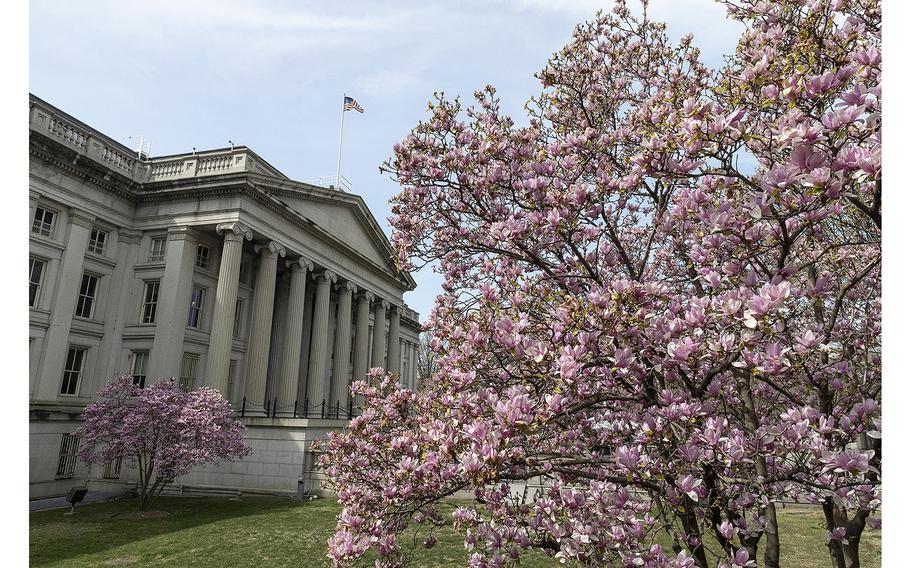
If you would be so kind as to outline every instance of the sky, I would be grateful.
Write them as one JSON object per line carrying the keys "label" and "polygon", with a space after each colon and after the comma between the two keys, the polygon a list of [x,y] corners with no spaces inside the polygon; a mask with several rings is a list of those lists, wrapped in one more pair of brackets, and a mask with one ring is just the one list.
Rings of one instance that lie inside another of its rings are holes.
{"label": "sky", "polygon": [[[292,179],[310,182],[335,173],[342,100],[344,93],[354,97],[366,111],[346,113],[342,171],[388,235],[389,200],[400,188],[378,169],[392,149],[427,113],[427,102],[436,90],[469,101],[475,91],[490,83],[497,89],[504,111],[521,123],[524,103],[541,89],[533,74],[544,67],[550,55],[569,42],[575,24],[592,19],[598,9],[609,10],[613,3],[584,0],[472,0],[460,2],[351,1],[335,2],[206,0],[174,1],[91,0],[85,1],[32,0],[29,5],[29,91],[131,148],[141,134],[156,156],[229,146],[228,141],[247,146]],[[726,19],[724,7],[709,0],[651,0],[650,18],[666,21],[673,38],[692,31],[708,65],[720,65],[724,53],[733,53],[742,25]],[[441,277],[427,268],[416,274],[417,289],[404,295],[406,303],[426,318],[440,289]]]}

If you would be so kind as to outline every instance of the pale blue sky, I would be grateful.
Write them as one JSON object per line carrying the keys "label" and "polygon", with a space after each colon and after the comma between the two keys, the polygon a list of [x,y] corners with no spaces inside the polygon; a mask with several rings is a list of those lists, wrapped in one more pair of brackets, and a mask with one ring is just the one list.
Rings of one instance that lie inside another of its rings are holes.
{"label": "pale blue sky", "polygon": [[[130,136],[145,135],[155,156],[225,146],[228,140],[250,147],[291,178],[306,181],[334,174],[342,93],[354,96],[367,112],[347,114],[342,171],[388,233],[389,199],[399,190],[392,181],[378,173],[378,165],[390,155],[392,144],[402,139],[426,113],[426,103],[436,89],[469,100],[473,92],[488,83],[497,87],[505,111],[519,119],[525,101],[540,90],[533,74],[544,66],[550,54],[568,42],[575,23],[592,18],[598,8],[610,9],[612,2],[539,0],[440,2],[318,2],[210,0],[190,1],[93,0],[84,2],[31,0],[29,91],[131,147]],[[649,12],[653,18],[668,21],[673,37],[691,31],[709,63],[716,65],[734,49],[741,26],[725,19],[725,8],[708,0],[653,0]],[[404,299],[425,318],[439,289],[440,278],[427,270],[414,275],[419,287]]]}

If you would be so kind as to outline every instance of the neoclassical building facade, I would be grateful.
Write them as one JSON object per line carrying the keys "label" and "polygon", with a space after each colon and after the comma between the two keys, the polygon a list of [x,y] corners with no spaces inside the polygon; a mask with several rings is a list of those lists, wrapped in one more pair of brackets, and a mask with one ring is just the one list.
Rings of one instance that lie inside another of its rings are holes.
{"label": "neoclassical building facade", "polygon": [[292,180],[244,146],[160,157],[142,156],[33,95],[30,99],[29,264],[30,498],[64,495],[73,485],[88,485],[90,490],[114,491],[132,484],[131,472],[119,464],[83,465],[75,459],[81,411],[103,385],[118,374],[131,373],[142,386],[172,376],[188,389],[205,385],[221,390],[243,418],[254,454],[241,461],[196,471],[177,481],[187,487],[294,492],[314,475],[310,443],[343,426],[358,407],[348,391],[351,381],[377,366],[400,374],[403,383],[416,387],[419,317],[401,298],[416,285],[410,275],[395,269],[390,244],[361,197],[347,192]]}

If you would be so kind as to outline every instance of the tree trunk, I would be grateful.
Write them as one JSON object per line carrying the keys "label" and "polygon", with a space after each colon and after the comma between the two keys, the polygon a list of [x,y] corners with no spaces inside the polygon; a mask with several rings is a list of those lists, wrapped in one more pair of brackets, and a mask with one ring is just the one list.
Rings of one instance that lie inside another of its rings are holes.
{"label": "tree trunk", "polygon": [[[775,503],[769,502],[765,510],[767,526],[765,532],[766,538],[764,556],[765,568],[780,568],[779,562],[780,546]],[[759,423],[751,390],[751,383],[749,374],[740,370],[736,373],[739,378],[739,391],[745,407],[744,420],[749,432],[754,434],[758,429]],[[755,462],[755,469],[757,477],[763,482],[767,477],[767,463],[763,455],[757,455]],[[757,562],[757,548],[754,556],[749,556]],[[762,491],[766,489],[763,484]]]}
{"label": "tree trunk", "polygon": [[780,542],[779,540],[778,527],[775,504],[772,502],[767,505],[765,512],[766,516],[765,543],[764,560],[765,568],[779,568]]}
{"label": "tree trunk", "polygon": [[[826,520],[826,526],[828,531],[832,531],[842,525],[845,519],[840,518],[840,511],[833,501],[831,497],[827,497],[822,505]],[[832,568],[846,568],[845,560],[843,550],[841,543],[833,539],[829,539],[827,544],[830,558],[832,563]]]}

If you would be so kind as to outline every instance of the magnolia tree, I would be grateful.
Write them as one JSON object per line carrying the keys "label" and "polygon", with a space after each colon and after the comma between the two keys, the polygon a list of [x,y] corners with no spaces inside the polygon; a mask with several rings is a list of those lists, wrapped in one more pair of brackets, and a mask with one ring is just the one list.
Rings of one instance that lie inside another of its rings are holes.
{"label": "magnolia tree", "polygon": [[84,423],[80,430],[82,441],[78,455],[86,463],[107,462],[123,458],[139,472],[140,509],[145,510],[166,485],[178,477],[189,473],[193,467],[249,455],[252,451],[244,442],[244,427],[234,415],[229,404],[216,389],[201,388],[191,392],[184,392],[173,379],[162,380],[144,389],[135,384],[131,375],[122,375],[104,387],[98,394],[99,399],[87,406],[83,414]]}
{"label": "magnolia tree", "polygon": [[[524,126],[503,115],[492,87],[478,93],[471,108],[437,94],[428,118],[397,146],[385,167],[403,187],[393,204],[394,245],[404,269],[436,262],[444,275],[443,291],[430,316],[436,367],[424,390],[413,392],[378,374],[353,386],[367,404],[348,432],[327,439],[322,464],[343,506],[328,554],[337,566],[353,564],[369,550],[383,567],[405,564],[415,543],[432,546],[436,529],[450,522],[464,534],[469,566],[513,566],[531,548],[583,565],[736,567],[781,565],[776,503],[789,499],[821,505],[832,567],[858,567],[860,537],[880,506],[880,433],[881,94],[880,9],[877,0],[749,1],[725,2],[729,16],[745,25],[739,45],[720,70],[704,66],[690,35],[671,43],[663,26],[619,2],[610,14],[577,27],[571,42],[538,74],[543,92],[527,104]],[[444,517],[436,506],[442,498],[464,490],[473,492],[473,502]],[[510,487],[537,480],[542,490],[523,500]]]}

